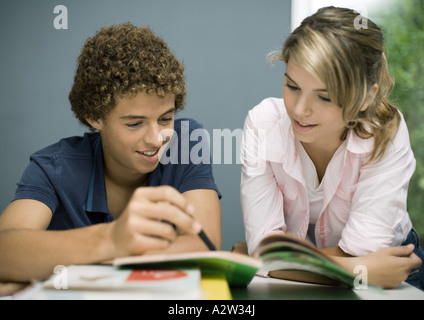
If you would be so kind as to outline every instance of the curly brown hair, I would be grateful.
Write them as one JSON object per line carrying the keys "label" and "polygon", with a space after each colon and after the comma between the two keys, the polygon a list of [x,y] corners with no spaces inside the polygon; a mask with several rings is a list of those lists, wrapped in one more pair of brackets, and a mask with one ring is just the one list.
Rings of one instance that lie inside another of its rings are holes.
{"label": "curly brown hair", "polygon": [[118,98],[133,97],[138,93],[142,92],[150,94],[156,94],[161,97],[167,94],[175,94],[175,107],[176,111],[184,109],[186,90],[183,65],[178,61],[165,42],[146,26],[135,26],[129,23],[108,26],[101,29],[92,37],[87,39],[81,51],[79,58],[73,86],[69,95],[72,110],[81,123],[93,130],[87,119],[95,120],[104,119],[116,105]]}

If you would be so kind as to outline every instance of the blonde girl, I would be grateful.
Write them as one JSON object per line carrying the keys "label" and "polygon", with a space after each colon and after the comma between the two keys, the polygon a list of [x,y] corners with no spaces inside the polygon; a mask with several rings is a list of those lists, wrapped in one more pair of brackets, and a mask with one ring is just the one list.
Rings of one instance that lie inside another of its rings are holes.
{"label": "blonde girl", "polygon": [[395,287],[408,278],[409,283],[421,288],[423,284],[422,274],[414,270],[421,265],[423,255],[406,208],[408,184],[415,168],[415,160],[410,145],[407,127],[401,113],[387,98],[395,82],[388,71],[382,32],[372,21],[367,20],[367,28],[357,28],[355,22],[359,13],[349,9],[326,7],[309,17],[288,37],[281,52],[272,53],[272,59],[286,63],[283,88],[283,99],[267,98],[250,111],[245,121],[241,189],[241,200],[248,248],[250,253],[264,235],[274,232],[288,232],[307,239],[332,256],[351,272],[358,263],[368,268],[369,280],[384,287]]}

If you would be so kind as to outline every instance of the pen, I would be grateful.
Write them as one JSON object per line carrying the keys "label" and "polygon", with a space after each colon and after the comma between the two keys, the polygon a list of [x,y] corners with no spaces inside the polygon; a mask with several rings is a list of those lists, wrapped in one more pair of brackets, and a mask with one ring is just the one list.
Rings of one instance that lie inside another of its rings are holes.
{"label": "pen", "polygon": [[203,230],[201,230],[198,235],[199,235],[199,236],[203,241],[205,243],[209,250],[214,251],[216,250],[216,248],[206,235]]}
{"label": "pen", "polygon": [[[216,248],[213,244],[209,239],[203,230],[203,228],[198,234],[199,236],[208,248],[209,250],[214,251],[216,250]],[[167,223],[173,226],[174,229],[176,229],[176,227],[173,223],[169,223],[171,222],[165,220],[161,220],[162,222]]]}

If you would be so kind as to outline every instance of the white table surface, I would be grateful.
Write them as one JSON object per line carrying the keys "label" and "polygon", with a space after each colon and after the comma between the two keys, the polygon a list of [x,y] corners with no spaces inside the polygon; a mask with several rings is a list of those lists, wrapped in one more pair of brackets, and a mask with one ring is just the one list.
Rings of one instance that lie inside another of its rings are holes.
{"label": "white table surface", "polygon": [[255,276],[247,288],[233,289],[232,291],[234,299],[263,299],[267,300],[276,299],[335,299],[333,300],[346,299],[377,300],[424,300],[424,292],[404,282],[398,288],[385,290],[368,287],[368,289],[351,289],[338,288],[322,285],[317,285],[292,281]]}
{"label": "white table surface", "polygon": [[[424,292],[404,282],[398,288],[386,290],[369,288],[360,290],[339,288],[322,285],[318,285],[285,280],[255,276],[246,288],[231,288],[231,293],[234,300],[327,300],[400,300],[424,300]],[[39,284],[33,288],[24,290],[21,294],[11,297],[2,297],[2,299],[51,299],[55,300],[68,299],[121,299],[142,298],[141,296],[137,297],[128,296],[128,292],[111,296],[106,294],[103,298],[97,291],[93,297],[93,292],[88,292],[65,290],[51,290],[47,292]],[[167,297],[170,299],[183,299],[181,297]]]}

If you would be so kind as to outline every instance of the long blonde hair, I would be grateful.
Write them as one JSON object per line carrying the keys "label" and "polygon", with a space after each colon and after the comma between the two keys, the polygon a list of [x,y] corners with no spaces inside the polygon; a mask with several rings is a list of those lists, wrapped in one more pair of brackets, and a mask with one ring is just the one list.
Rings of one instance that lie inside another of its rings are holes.
{"label": "long blonde hair", "polygon": [[[287,63],[291,59],[322,81],[326,86],[331,100],[337,105],[343,109],[343,117],[347,130],[340,139],[345,140],[348,129],[352,130],[363,139],[374,137],[374,147],[369,156],[369,161],[381,158],[387,146],[399,127],[400,117],[398,109],[387,99],[394,85],[394,78],[389,72],[386,58],[382,30],[368,18],[364,27],[358,27],[357,19],[366,19],[353,10],[343,8],[327,7],[322,8],[313,15],[304,19],[301,25],[286,40],[282,51],[275,53],[271,56],[271,60],[279,60]],[[367,102],[371,103],[365,111],[361,111],[362,106]],[[378,89],[374,96],[372,92],[373,85],[378,84]]]}

